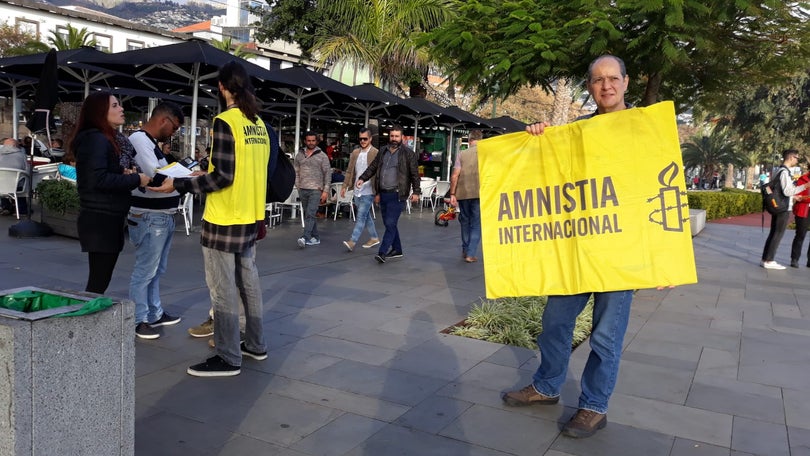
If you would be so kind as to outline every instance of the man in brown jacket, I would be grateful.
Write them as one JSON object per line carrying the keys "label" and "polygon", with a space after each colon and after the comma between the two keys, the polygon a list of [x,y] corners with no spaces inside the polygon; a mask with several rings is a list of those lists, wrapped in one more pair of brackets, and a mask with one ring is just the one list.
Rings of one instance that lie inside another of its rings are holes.
{"label": "man in brown jacket", "polygon": [[376,187],[374,181],[364,183],[359,189],[355,188],[357,178],[362,174],[377,155],[378,149],[371,145],[371,131],[365,127],[360,129],[359,136],[359,147],[354,149],[351,154],[344,182],[341,191],[341,197],[345,197],[347,189],[354,189],[354,199],[357,206],[356,221],[350,240],[342,242],[350,252],[354,249],[365,226],[371,237],[367,242],[363,244],[363,248],[370,248],[379,244],[380,242],[373,219],[370,214],[371,205],[375,202],[376,194]]}

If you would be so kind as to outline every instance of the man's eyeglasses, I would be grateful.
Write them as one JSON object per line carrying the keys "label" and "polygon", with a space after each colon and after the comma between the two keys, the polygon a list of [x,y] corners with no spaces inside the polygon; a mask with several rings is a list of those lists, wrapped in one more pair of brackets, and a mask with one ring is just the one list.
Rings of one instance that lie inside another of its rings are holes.
{"label": "man's eyeglasses", "polygon": [[173,129],[173,132],[175,132],[180,129],[180,124],[179,122],[175,123],[175,121],[172,117],[168,116],[166,116],[166,119],[168,119],[172,125]]}
{"label": "man's eyeglasses", "polygon": [[359,137],[359,140],[362,141],[367,141],[371,138],[365,137]]}

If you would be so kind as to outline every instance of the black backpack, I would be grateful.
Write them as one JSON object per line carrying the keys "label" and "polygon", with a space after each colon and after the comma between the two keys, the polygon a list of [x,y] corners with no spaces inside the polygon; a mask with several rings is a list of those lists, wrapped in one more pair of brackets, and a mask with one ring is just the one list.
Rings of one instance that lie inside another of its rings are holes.
{"label": "black backpack", "polygon": [[279,146],[279,138],[273,127],[266,125],[271,143],[271,151],[270,158],[268,162],[268,173],[266,199],[266,203],[286,201],[290,195],[295,184],[295,169],[286,154],[282,153]]}
{"label": "black backpack", "polygon": [[789,204],[789,199],[784,193],[781,186],[780,173],[788,169],[783,166],[781,166],[777,171],[771,181],[761,187],[761,192],[763,199],[763,206],[764,210],[773,215],[785,212],[788,210]]}

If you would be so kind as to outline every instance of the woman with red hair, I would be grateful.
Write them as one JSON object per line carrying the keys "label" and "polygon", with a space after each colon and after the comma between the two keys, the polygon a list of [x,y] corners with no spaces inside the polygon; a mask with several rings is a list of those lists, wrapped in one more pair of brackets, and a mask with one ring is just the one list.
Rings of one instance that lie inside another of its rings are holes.
{"label": "woman with red hair", "polygon": [[77,186],[80,199],[80,211],[77,224],[82,252],[88,252],[89,272],[86,291],[102,294],[106,291],[111,279],[113,270],[124,244],[124,230],[126,217],[129,210],[131,191],[138,187],[145,187],[150,181],[149,176],[138,172],[133,160],[134,149],[125,136],[116,130],[125,122],[123,107],[110,92],[101,91],[90,94],[83,103],[70,146],[76,160]]}

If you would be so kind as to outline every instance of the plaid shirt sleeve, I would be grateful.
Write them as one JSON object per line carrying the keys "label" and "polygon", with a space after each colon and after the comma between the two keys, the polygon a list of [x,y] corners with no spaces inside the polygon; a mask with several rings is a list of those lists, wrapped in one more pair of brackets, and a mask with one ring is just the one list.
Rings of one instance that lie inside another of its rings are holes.
{"label": "plaid shirt sleeve", "polygon": [[179,191],[198,193],[210,193],[227,187],[233,184],[235,172],[235,143],[229,125],[220,119],[215,119],[212,126],[213,132],[212,152],[209,160],[214,166],[213,172],[188,179],[177,179],[175,186]]}

